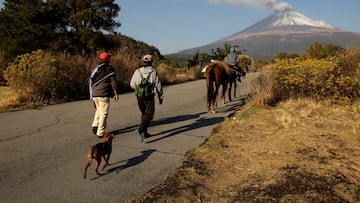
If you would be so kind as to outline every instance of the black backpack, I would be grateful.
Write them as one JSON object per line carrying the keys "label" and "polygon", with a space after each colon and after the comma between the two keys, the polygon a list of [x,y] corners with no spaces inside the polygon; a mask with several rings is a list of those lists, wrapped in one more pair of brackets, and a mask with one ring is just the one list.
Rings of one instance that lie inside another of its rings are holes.
{"label": "black backpack", "polygon": [[140,98],[145,98],[149,97],[152,93],[151,87],[152,87],[151,83],[149,81],[150,76],[152,72],[150,72],[146,78],[140,73],[140,70],[139,73],[142,79],[140,83],[137,85],[136,86],[135,91],[135,95]]}

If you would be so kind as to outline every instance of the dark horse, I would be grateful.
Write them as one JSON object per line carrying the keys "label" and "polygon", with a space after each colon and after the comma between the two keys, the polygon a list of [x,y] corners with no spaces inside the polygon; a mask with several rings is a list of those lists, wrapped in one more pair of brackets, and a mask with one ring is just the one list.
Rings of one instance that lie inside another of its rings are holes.
{"label": "dark horse", "polygon": [[[230,65],[228,73],[229,79],[229,84],[228,95],[230,103],[232,100],[231,94],[233,84],[234,86],[234,92],[233,96],[236,97],[236,91],[237,85],[236,81],[238,80],[237,70],[235,70],[235,67],[231,67]],[[239,71],[240,77],[242,77],[246,76],[246,74],[247,70],[245,70],[242,68],[241,67]],[[241,82],[241,79],[238,81]]]}
{"label": "dark horse", "polygon": [[[215,114],[215,110],[217,107],[218,94],[220,86],[222,86],[222,94],[221,98],[223,102],[224,106],[225,104],[225,95],[228,88],[228,84],[230,85],[229,87],[228,98],[229,96],[229,101],[232,101],[231,94],[232,85],[234,84],[234,97],[236,97],[236,85],[237,87],[236,80],[237,80],[236,71],[231,68],[225,63],[221,61],[214,61],[207,65],[206,72],[205,71],[206,76],[207,94],[207,103],[208,111]],[[241,70],[243,76],[244,74],[245,76],[245,71]]]}

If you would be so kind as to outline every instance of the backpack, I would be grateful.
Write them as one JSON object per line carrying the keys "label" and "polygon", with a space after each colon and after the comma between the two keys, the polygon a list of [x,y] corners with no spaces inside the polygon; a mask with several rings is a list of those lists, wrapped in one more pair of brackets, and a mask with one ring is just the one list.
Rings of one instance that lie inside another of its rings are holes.
{"label": "backpack", "polygon": [[150,82],[149,83],[149,78],[152,72],[150,72],[146,78],[140,73],[140,70],[139,73],[141,77],[142,78],[140,83],[137,85],[136,86],[135,91],[135,95],[140,98],[145,98],[149,97],[152,93],[151,86],[152,86]]}

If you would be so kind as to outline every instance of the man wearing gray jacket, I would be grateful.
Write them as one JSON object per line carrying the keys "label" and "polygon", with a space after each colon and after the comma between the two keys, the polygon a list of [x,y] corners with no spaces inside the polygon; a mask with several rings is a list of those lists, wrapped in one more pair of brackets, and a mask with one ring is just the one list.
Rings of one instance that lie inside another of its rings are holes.
{"label": "man wearing gray jacket", "polygon": [[161,105],[163,101],[163,93],[161,81],[159,76],[156,70],[152,65],[153,60],[153,56],[149,54],[145,54],[141,59],[142,65],[141,67],[135,70],[130,81],[130,86],[132,89],[136,89],[136,86],[140,84],[140,83],[143,78],[147,78],[150,85],[150,89],[151,91],[149,96],[144,98],[142,97],[137,97],[138,105],[141,112],[141,122],[139,128],[136,129],[135,132],[139,141],[142,142],[145,140],[143,139],[152,136],[148,132],[149,125],[153,118],[155,111],[155,95],[157,95],[159,100],[159,104]]}

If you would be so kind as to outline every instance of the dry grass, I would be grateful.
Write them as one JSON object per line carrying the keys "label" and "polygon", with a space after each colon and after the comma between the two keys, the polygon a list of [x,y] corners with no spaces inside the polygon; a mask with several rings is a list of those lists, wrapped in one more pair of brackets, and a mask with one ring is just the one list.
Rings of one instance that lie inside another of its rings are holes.
{"label": "dry grass", "polygon": [[317,103],[311,100],[292,100],[271,108],[248,104],[231,118],[223,122],[203,145],[188,152],[184,165],[173,174],[171,174],[165,182],[134,202],[360,202],[360,104],[355,104],[351,106],[340,106]]}
{"label": "dry grass", "polygon": [[33,109],[37,107],[54,104],[56,103],[52,103],[32,102],[28,102],[26,94],[22,94],[16,91],[12,88],[8,86],[0,86],[0,113],[4,112],[8,112],[22,110]]}
{"label": "dry grass", "polygon": [[196,80],[200,78],[201,76],[201,68],[199,67],[194,67],[190,69],[186,68],[175,68],[163,63],[159,64],[156,68],[160,76],[163,85],[182,83],[183,82]]}
{"label": "dry grass", "polygon": [[280,99],[278,95],[276,95],[277,91],[274,91],[273,82],[273,81],[271,77],[271,71],[269,67],[265,67],[259,72],[254,72],[246,75],[246,80],[244,80],[244,85],[248,90],[249,95],[250,95],[253,102],[258,105],[262,106],[271,105],[275,103]]}
{"label": "dry grass", "polygon": [[16,103],[17,95],[13,89],[7,86],[0,86],[0,112],[6,111],[7,110],[9,106],[14,105],[12,104]]}

